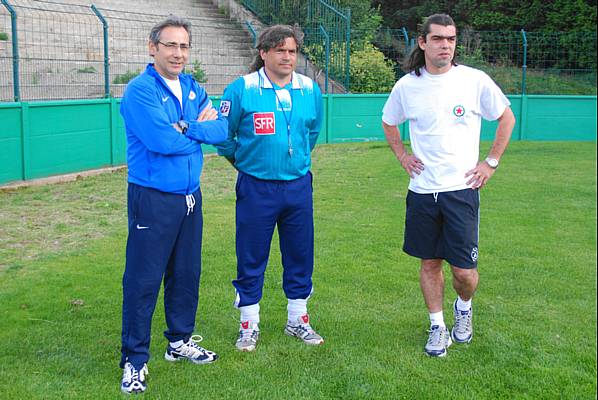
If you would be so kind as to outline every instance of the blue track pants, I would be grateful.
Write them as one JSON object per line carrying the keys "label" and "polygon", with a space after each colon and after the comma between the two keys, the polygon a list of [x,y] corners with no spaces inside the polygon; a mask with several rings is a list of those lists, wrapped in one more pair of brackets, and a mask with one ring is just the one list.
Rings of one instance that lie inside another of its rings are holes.
{"label": "blue track pants", "polygon": [[128,360],[138,369],[149,360],[149,353],[151,322],[162,281],[164,282],[164,302],[166,322],[168,329],[164,333],[168,341],[187,340],[193,333],[198,300],[201,267],[202,215],[201,192],[197,191],[192,195],[195,202],[192,210],[188,204],[189,196],[166,193],[129,183],[128,192],[128,229],[129,233],[126,251],[126,265],[123,279],[122,346],[121,369]]}
{"label": "blue track pants", "polygon": [[264,275],[268,259],[274,228],[278,227],[283,269],[283,289],[288,299],[307,299],[311,293],[314,258],[314,237],[313,218],[312,177],[311,173],[291,181],[260,180],[239,171],[236,187],[236,233],[237,279],[232,282],[237,292],[236,306],[240,307],[255,304],[261,300],[264,281]]}

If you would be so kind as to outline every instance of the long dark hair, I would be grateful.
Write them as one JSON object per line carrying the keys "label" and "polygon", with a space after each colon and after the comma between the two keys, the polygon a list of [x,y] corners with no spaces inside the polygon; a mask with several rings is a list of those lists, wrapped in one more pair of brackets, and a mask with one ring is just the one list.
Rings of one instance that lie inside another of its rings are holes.
{"label": "long dark hair", "polygon": [[250,66],[250,72],[257,71],[264,66],[264,62],[259,53],[260,49],[266,52],[271,49],[283,44],[287,38],[292,38],[296,41],[298,51],[302,44],[304,35],[297,26],[281,25],[274,25],[267,28],[262,31],[259,36],[256,47],[258,53]]}
{"label": "long dark hair", "polygon": [[[414,72],[418,76],[422,75],[420,69],[425,66],[425,58],[424,51],[419,46],[417,42],[416,43],[408,56],[402,64],[403,70],[407,73]],[[420,36],[425,42],[427,36],[430,32],[430,26],[433,24],[444,26],[456,26],[453,19],[448,14],[433,14],[425,19],[425,22],[420,26],[418,26],[418,40]],[[451,60],[452,65],[456,65],[455,59]]]}

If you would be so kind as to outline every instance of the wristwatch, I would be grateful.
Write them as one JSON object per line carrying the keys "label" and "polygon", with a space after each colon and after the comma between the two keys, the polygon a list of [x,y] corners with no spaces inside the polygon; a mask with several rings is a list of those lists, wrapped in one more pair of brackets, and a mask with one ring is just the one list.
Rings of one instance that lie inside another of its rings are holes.
{"label": "wristwatch", "polygon": [[176,125],[181,129],[182,133],[182,134],[186,134],[186,130],[187,131],[189,126],[187,122],[184,120],[180,120],[176,122]]}
{"label": "wristwatch", "polygon": [[493,158],[486,158],[485,161],[492,169],[496,169],[498,167],[499,163],[499,162],[497,159]]}

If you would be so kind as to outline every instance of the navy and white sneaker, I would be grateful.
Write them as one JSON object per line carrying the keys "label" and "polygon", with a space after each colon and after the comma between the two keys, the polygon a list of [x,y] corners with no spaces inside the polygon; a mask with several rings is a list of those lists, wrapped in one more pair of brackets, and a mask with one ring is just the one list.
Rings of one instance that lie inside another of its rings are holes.
{"label": "navy and white sneaker", "polygon": [[454,341],[458,343],[470,343],[472,339],[473,335],[472,316],[472,307],[467,311],[462,311],[457,309],[457,301],[455,301],[453,306],[454,316],[454,325],[451,331],[451,336]]}
{"label": "navy and white sneaker", "polygon": [[309,314],[304,314],[295,321],[287,321],[287,324],[284,330],[284,333],[289,336],[293,336],[298,338],[307,344],[312,345],[319,345],[324,343],[324,339],[318,334],[315,331],[310,325],[309,320]]}
{"label": "navy and white sneaker", "polygon": [[147,386],[146,381],[146,376],[148,372],[147,364],[144,363],[142,368],[138,370],[129,362],[126,362],[123,369],[123,375],[121,383],[121,391],[128,394],[135,393],[142,393],[146,390]]}
{"label": "navy and white sneaker", "polygon": [[173,348],[169,343],[165,355],[165,360],[173,362],[186,359],[196,364],[208,364],[217,360],[219,355],[202,347],[197,344],[204,339],[198,335],[193,335],[188,341],[177,348]]}
{"label": "navy and white sneaker", "polygon": [[429,337],[424,349],[426,354],[433,357],[443,357],[447,355],[447,349],[452,343],[450,335],[446,327],[442,327],[438,325],[432,325],[429,331]]}

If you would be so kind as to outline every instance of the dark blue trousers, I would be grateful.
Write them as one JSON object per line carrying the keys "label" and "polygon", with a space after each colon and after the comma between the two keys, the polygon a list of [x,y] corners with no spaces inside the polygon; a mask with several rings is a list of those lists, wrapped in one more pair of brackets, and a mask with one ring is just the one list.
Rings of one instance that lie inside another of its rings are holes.
{"label": "dark blue trousers", "polygon": [[121,369],[128,360],[138,369],[149,360],[151,322],[162,281],[164,282],[164,302],[166,322],[168,329],[164,333],[169,341],[186,340],[193,334],[198,300],[201,266],[202,225],[203,224],[201,194],[199,190],[192,194],[196,202],[192,211],[189,210],[185,195],[166,193],[129,183],[128,190],[128,238],[126,252],[126,264],[123,280],[123,289]]}
{"label": "dark blue trousers", "polygon": [[292,181],[260,180],[239,171],[236,187],[236,233],[237,279],[232,282],[238,294],[235,305],[239,307],[256,304],[261,300],[265,271],[268,260],[274,227],[278,227],[283,269],[283,289],[288,299],[307,299],[311,293],[314,258],[314,234],[313,221],[312,178],[311,173]]}

